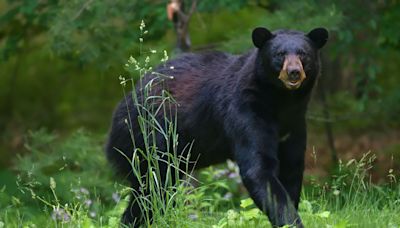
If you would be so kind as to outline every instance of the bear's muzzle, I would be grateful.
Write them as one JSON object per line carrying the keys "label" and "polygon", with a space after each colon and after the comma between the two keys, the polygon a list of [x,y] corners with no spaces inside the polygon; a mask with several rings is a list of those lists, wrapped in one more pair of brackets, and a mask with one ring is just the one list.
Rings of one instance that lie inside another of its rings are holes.
{"label": "bear's muzzle", "polygon": [[291,90],[298,89],[301,85],[301,83],[305,80],[306,76],[303,67],[302,63],[298,55],[292,54],[290,54],[285,56],[285,58],[283,66],[281,70],[278,78],[284,83],[285,87]]}

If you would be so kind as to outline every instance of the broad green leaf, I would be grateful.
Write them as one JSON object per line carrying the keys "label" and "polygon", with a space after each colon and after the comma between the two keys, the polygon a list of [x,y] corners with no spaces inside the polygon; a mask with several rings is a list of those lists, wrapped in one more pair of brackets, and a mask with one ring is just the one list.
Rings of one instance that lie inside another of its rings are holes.
{"label": "broad green leaf", "polygon": [[316,215],[321,218],[328,218],[330,216],[330,212],[328,211],[324,211],[322,212],[321,212],[317,214]]}
{"label": "broad green leaf", "polygon": [[246,211],[242,211],[241,213],[246,220],[250,220],[254,218],[257,218],[258,217],[260,213],[258,212],[260,212],[258,208],[254,208]]}
{"label": "broad green leaf", "polygon": [[242,208],[246,208],[251,205],[254,204],[253,200],[250,198],[246,198],[248,199],[241,200],[240,207]]}

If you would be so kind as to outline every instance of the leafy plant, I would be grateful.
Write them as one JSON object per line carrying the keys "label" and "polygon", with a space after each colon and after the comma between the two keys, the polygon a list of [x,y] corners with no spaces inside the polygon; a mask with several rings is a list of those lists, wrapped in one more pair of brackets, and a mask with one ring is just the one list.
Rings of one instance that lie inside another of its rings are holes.
{"label": "leafy plant", "polygon": [[[119,201],[119,193],[122,188],[111,183],[112,173],[105,161],[101,145],[101,138],[93,140],[91,135],[82,130],[78,131],[67,138],[60,142],[56,136],[44,130],[34,132],[30,132],[27,138],[26,148],[31,152],[27,155],[19,157],[15,168],[19,174],[16,182],[21,193],[14,198],[24,207],[29,207],[37,204],[38,201],[42,203],[45,209],[44,212],[56,222],[65,222],[73,220],[74,216],[82,216],[82,212],[88,219],[98,220],[104,208],[114,205]],[[30,218],[41,211],[37,210],[33,214],[29,213],[27,219],[32,219]]]}

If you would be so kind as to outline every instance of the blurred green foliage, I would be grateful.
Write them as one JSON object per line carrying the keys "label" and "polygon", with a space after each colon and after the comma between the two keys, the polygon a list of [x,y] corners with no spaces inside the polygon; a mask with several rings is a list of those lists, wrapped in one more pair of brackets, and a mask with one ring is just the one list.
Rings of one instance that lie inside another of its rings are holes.
{"label": "blurred green foliage", "polygon": [[117,191],[111,181],[104,181],[113,179],[111,170],[109,169],[105,159],[101,153],[101,145],[102,138],[88,133],[82,130],[77,131],[67,138],[61,140],[55,135],[42,129],[35,132],[30,132],[27,139],[26,147],[30,154],[25,156],[19,156],[15,168],[19,173],[17,184],[20,190],[25,191],[29,198],[31,189],[38,195],[45,195],[50,193],[51,187],[50,177],[57,183],[57,191],[59,195],[58,200],[62,202],[74,198],[77,190],[86,189],[89,193],[85,191],[84,194],[88,194],[92,192],[106,202],[112,201],[112,193]]}
{"label": "blurred green foliage", "polygon": [[[102,212],[105,207],[113,207],[120,198],[119,192],[123,186],[114,185],[112,179],[112,173],[101,151],[101,145],[102,137],[90,134],[82,130],[78,130],[67,138],[61,138],[43,129],[35,132],[29,132],[26,145],[29,155],[23,156],[19,156],[14,170],[18,175],[17,177],[7,172],[0,172],[2,179],[0,194],[0,213],[2,217],[7,216],[7,211],[9,211],[11,217],[16,216],[13,212],[20,211],[23,215],[20,222],[35,220],[36,216],[47,214],[49,219],[51,214],[55,209],[51,205],[58,207],[68,205],[76,209],[81,207],[89,215],[90,211],[98,214]],[[11,220],[9,225],[16,222]],[[98,216],[90,216],[94,218]]]}
{"label": "blurred green foliage", "polygon": [[[166,1],[132,0],[105,1],[79,0],[68,1],[62,0],[2,0],[0,4],[0,125],[1,132],[0,165],[10,164],[8,157],[23,149],[24,137],[28,129],[37,129],[43,127],[63,133],[81,127],[104,133],[108,127],[113,108],[122,95],[117,76],[127,74],[122,66],[129,55],[137,58],[143,57],[139,47],[139,26],[142,19],[146,22],[147,33],[144,38],[148,48],[141,51],[147,52],[151,49],[172,51],[175,46],[175,36],[172,24],[166,17]],[[398,76],[400,56],[399,47],[400,33],[396,26],[400,13],[400,3],[396,1],[365,2],[360,0],[346,1],[307,0],[303,1],[252,0],[226,1],[203,0],[198,3],[197,11],[190,21],[190,33],[194,51],[206,49],[210,47],[235,53],[241,53],[252,47],[250,32],[256,26],[265,26],[271,29],[286,28],[308,31],[314,27],[323,26],[330,30],[330,40],[324,50],[324,66],[320,83],[326,83],[326,89],[332,96],[328,102],[336,119],[334,125],[341,129],[357,128],[362,129],[381,127],[398,128],[400,124],[398,105],[400,101],[400,93],[397,87],[400,81]],[[320,115],[319,104],[314,104],[312,114]],[[190,7],[191,1],[185,0],[186,7]]]}

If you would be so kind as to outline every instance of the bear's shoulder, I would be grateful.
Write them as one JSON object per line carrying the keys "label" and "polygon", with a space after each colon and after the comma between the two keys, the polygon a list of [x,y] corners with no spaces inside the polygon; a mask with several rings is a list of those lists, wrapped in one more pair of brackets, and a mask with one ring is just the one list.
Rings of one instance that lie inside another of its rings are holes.
{"label": "bear's shoulder", "polygon": [[181,67],[208,68],[208,69],[213,67],[214,66],[220,66],[225,65],[232,61],[236,58],[236,56],[225,52],[217,51],[202,51],[204,52],[193,53],[189,53],[183,54],[173,59],[166,64],[174,67],[172,68]]}

